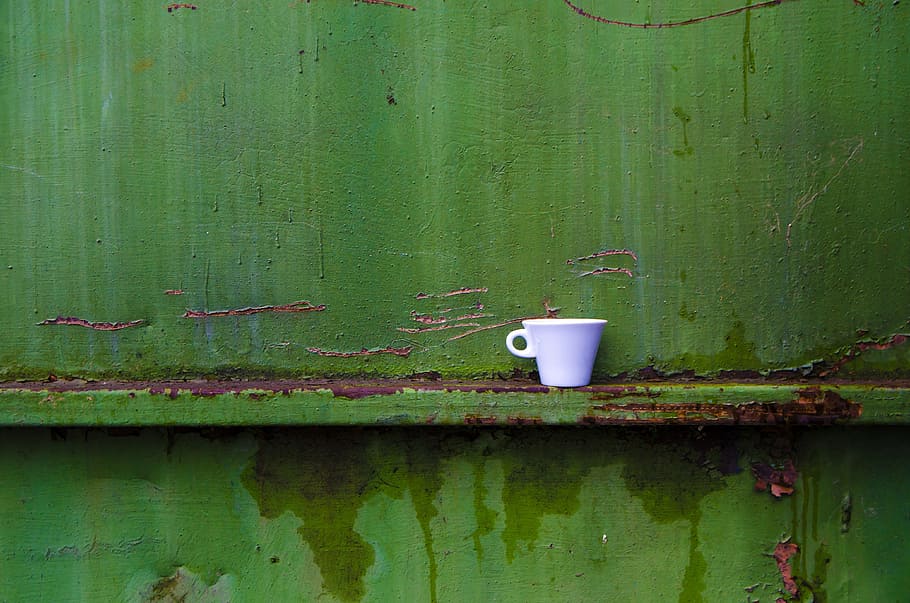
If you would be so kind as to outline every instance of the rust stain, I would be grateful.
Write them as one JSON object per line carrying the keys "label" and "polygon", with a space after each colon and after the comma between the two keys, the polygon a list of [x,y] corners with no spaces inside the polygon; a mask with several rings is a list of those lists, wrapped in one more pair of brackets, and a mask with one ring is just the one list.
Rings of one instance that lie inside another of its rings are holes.
{"label": "rust stain", "polygon": [[94,322],[79,318],[59,316],[52,319],[47,319],[37,324],[38,326],[51,325],[62,325],[79,326],[95,330],[108,331],[113,331],[142,325],[146,322],[142,319],[126,322]]}
{"label": "rust stain", "polygon": [[652,390],[648,387],[640,387],[633,384],[628,386],[599,386],[590,399],[594,401],[612,400],[627,397],[639,397],[656,398],[660,396],[661,392]]}
{"label": "rust stain", "polygon": [[176,296],[183,295],[184,291],[180,289],[169,289],[164,291],[164,294],[167,295]]}
{"label": "rust stain", "polygon": [[198,7],[195,5],[187,3],[173,3],[167,5],[166,8],[168,13],[173,13],[181,9],[197,10]]}
{"label": "rust stain", "polygon": [[485,416],[475,415],[471,414],[464,417],[464,424],[469,425],[495,425],[497,422],[497,416]]}
{"label": "rust stain", "polygon": [[871,350],[878,351],[884,351],[903,344],[910,340],[910,334],[902,333],[897,333],[884,340],[874,341],[861,341],[853,344],[847,352],[827,369],[818,374],[822,377],[826,377],[839,371],[842,367],[862,354],[863,352]]}
{"label": "rust stain", "polygon": [[[718,404],[704,403],[657,403],[653,402],[613,403],[592,406],[588,414],[579,417],[578,423],[590,425],[615,424],[680,424],[709,422],[719,424],[752,425],[828,425],[839,421],[860,418],[863,406],[849,400],[830,390],[823,391],[818,387],[810,387],[798,391],[796,400],[791,402],[771,403]],[[617,397],[635,395],[631,393],[618,392]]]}
{"label": "rust stain", "polygon": [[756,491],[761,492],[769,491],[774,497],[779,499],[785,495],[790,496],[796,491],[794,487],[799,475],[791,459],[787,459],[781,468],[776,468],[764,463],[753,463],[752,468],[752,473],[756,480],[754,487]]}
{"label": "rust stain", "polygon": [[791,595],[796,597],[799,593],[799,588],[793,576],[791,567],[788,560],[799,552],[799,545],[789,541],[779,542],[775,547],[773,555],[779,569],[786,591]]}
{"label": "rust stain", "polygon": [[359,351],[351,352],[331,351],[313,347],[307,348],[307,351],[321,356],[347,358],[373,355],[388,354],[396,355],[402,357],[408,357],[413,350],[412,346],[398,348],[390,347],[375,349],[368,349],[364,348]]}
{"label": "rust stain", "polygon": [[314,305],[307,301],[297,301],[289,304],[281,305],[272,305],[225,310],[207,311],[188,310],[181,316],[184,318],[191,318],[198,319],[216,317],[248,315],[267,312],[284,313],[309,312],[323,311],[327,308],[324,304]]}
{"label": "rust stain", "polygon": [[133,63],[131,67],[132,72],[137,74],[146,71],[151,68],[154,64],[154,60],[150,57],[145,57]]}

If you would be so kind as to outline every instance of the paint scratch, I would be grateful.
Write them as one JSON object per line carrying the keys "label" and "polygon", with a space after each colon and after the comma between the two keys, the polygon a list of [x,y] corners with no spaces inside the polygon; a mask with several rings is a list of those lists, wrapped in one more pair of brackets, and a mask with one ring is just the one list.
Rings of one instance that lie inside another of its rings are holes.
{"label": "paint scratch", "polygon": [[546,313],[542,316],[533,316],[516,318],[490,325],[481,326],[449,338],[445,341],[454,341],[481,332],[519,323],[525,320],[544,318],[557,318],[560,308],[554,308],[549,305],[549,300],[544,300],[543,303]]}
{"label": "paint scratch", "polygon": [[401,357],[408,357],[413,350],[413,346],[409,346],[401,348],[390,347],[375,349],[368,349],[364,348],[360,351],[352,352],[330,351],[312,347],[306,349],[310,352],[321,356],[332,357],[347,358],[387,354],[395,355]]}
{"label": "paint scratch", "polygon": [[37,324],[38,326],[51,325],[62,325],[79,326],[95,330],[108,331],[112,331],[139,326],[146,322],[143,320],[137,320],[126,322],[94,322],[79,318],[59,316],[52,319],[47,319]]}
{"label": "paint scratch", "polygon": [[489,289],[485,287],[475,288],[471,288],[466,287],[447,292],[434,294],[419,293],[414,297],[419,300],[438,298],[445,298],[460,295],[479,293],[487,293]]}
{"label": "paint scratch", "polygon": [[622,268],[600,267],[600,268],[579,274],[579,277],[583,277],[590,276],[606,274],[619,273],[625,274],[631,278],[633,277],[633,273],[628,269]]}
{"label": "paint scratch", "polygon": [[414,6],[402,3],[395,2],[388,0],[360,0],[360,2],[367,4],[381,5],[386,6],[413,11],[418,10]]}
{"label": "paint scratch", "polygon": [[791,222],[787,224],[786,233],[786,240],[788,248],[791,246],[791,235],[793,226],[806,210],[822,195],[826,193],[829,187],[843,172],[846,167],[863,148],[864,142],[861,138],[849,155],[843,162],[839,168],[828,180],[820,190],[812,192],[811,189],[802,196],[796,203],[797,209]]}
{"label": "paint scratch", "polygon": [[402,332],[413,334],[418,334],[458,328],[480,327],[480,323],[473,323],[469,322],[467,323],[460,323],[442,324],[434,326],[418,328],[399,327],[395,330]]}
{"label": "paint scratch", "polygon": [[272,305],[224,310],[208,311],[188,310],[181,316],[184,318],[191,318],[198,319],[216,317],[248,315],[267,312],[284,313],[309,312],[323,311],[327,307],[323,304],[317,305],[313,305],[308,301],[298,301],[289,304],[281,305]]}
{"label": "paint scratch", "polygon": [[772,0],[739,7],[716,13],[674,22],[650,23],[637,23],[611,19],[596,15],[586,11],[569,0],[563,0],[564,4],[578,15],[602,24],[641,29],[662,29],[692,25],[719,18],[731,16],[749,11],[777,6],[785,0]]}
{"label": "paint scratch", "polygon": [[184,291],[180,289],[169,289],[164,291],[164,294],[167,295],[176,296],[183,295]]}
{"label": "paint scratch", "polygon": [[567,265],[573,265],[579,262],[581,262],[604,257],[623,255],[631,257],[634,261],[638,261],[638,257],[633,251],[626,249],[610,249],[593,253],[589,255],[565,261]]}

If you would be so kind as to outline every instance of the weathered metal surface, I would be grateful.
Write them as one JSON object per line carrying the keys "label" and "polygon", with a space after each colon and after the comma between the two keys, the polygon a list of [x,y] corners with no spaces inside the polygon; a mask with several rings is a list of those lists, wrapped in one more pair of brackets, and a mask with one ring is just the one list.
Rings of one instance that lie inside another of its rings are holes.
{"label": "weathered metal surface", "polygon": [[291,382],[102,382],[0,383],[0,425],[90,426],[215,425],[424,425],[431,426],[496,425],[735,425],[746,426],[865,424],[898,425],[910,422],[910,386],[847,383],[829,384],[658,383],[623,385],[601,385],[572,389],[547,388],[530,382],[466,382],[395,380],[318,380]]}
{"label": "weathered metal surface", "polygon": [[39,2],[11,0],[0,11],[0,320],[0,378],[292,378],[334,375],[404,376],[433,370],[448,378],[486,377],[532,366],[504,352],[502,336],[518,319],[558,309],[561,316],[599,316],[609,319],[595,373],[599,379],[639,373],[717,375],[729,370],[887,379],[910,376],[908,202],[910,145],[908,7],[889,0],[799,0],[720,6],[714,1],[632,3],[613,1],[368,2],[196,3]]}
{"label": "weathered metal surface", "polygon": [[666,601],[691,603],[723,601],[773,603],[778,600],[853,603],[903,600],[910,589],[907,503],[910,487],[902,460],[910,454],[907,429],[829,428],[824,429],[604,428],[594,430],[573,428],[374,429],[144,430],[13,429],[0,432],[0,600],[7,601],[434,601]]}

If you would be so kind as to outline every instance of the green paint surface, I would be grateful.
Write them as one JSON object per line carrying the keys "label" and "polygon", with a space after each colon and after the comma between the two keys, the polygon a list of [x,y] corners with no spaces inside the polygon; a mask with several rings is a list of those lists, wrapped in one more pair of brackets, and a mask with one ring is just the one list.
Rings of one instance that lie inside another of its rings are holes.
{"label": "green paint surface", "polygon": [[[167,430],[6,429],[0,439],[0,540],[3,544],[2,600],[247,601],[275,600],[332,601],[440,600],[541,601],[563,600],[720,601],[750,599],[774,603],[784,586],[771,552],[785,537],[800,547],[790,562],[801,600],[858,602],[901,599],[907,591],[907,485],[895,460],[909,453],[906,428],[854,428],[749,430],[674,428],[419,430],[399,428],[348,429]],[[778,499],[754,487],[753,463],[777,463],[789,458],[800,473],[791,496]],[[477,512],[477,466],[483,466],[483,509]],[[841,505],[847,494],[853,505],[845,523]]]}
{"label": "green paint surface", "polygon": [[[0,379],[58,376],[136,378],[438,374],[461,378],[532,370],[532,363],[509,356],[502,342],[512,320],[544,313],[543,299],[564,315],[608,318],[596,372],[598,380],[651,367],[665,373],[798,368],[820,363],[847,377],[906,378],[910,345],[894,343],[852,354],[863,341],[888,342],[908,329],[910,222],[908,155],[908,14],[902,3],[800,0],[664,30],[621,27],[583,17],[560,0],[527,3],[414,1],[413,10],[373,3],[287,2],[278,5],[204,4],[169,12],[163,4],[13,2],[0,8],[0,208]],[[606,19],[653,24],[682,21],[730,9],[705,0],[644,6],[605,0],[580,7]],[[279,306],[303,300],[325,305],[324,311],[183,318],[184,312]],[[60,316],[98,323],[143,322],[114,332],[39,323]],[[610,256],[566,264],[602,250],[630,250],[637,256]],[[412,348],[408,357],[374,352],[390,348]],[[631,270],[586,276],[601,266]],[[320,356],[312,348],[353,356]],[[434,298],[464,288],[475,292]]]}

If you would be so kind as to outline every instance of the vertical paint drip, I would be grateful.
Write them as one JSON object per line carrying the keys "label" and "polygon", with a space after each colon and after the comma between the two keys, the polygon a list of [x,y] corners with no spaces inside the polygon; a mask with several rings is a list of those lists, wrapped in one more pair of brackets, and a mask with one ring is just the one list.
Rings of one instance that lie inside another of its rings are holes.
{"label": "vertical paint drip", "polygon": [[748,81],[749,74],[755,74],[755,67],[754,52],[751,42],[751,11],[745,11],[745,22],[743,35],[742,52],[743,98],[743,122],[747,124],[749,116]]}

